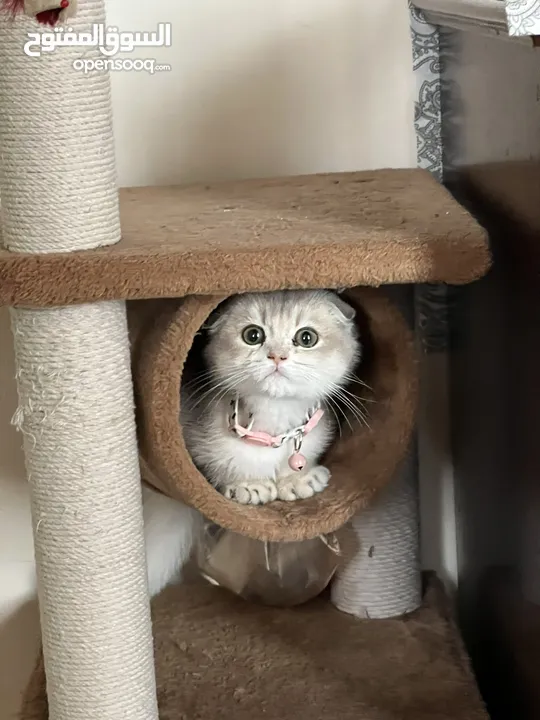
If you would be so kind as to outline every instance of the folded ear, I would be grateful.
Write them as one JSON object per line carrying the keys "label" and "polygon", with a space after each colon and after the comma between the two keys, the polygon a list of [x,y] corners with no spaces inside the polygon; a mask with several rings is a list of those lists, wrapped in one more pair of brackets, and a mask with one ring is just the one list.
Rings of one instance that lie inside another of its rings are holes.
{"label": "folded ear", "polygon": [[209,316],[202,326],[202,330],[212,333],[218,330],[223,323],[224,319],[224,314],[222,309],[218,308]]}
{"label": "folded ear", "polygon": [[342,299],[337,293],[330,293],[330,299],[333,305],[341,316],[344,319],[349,322],[353,321],[356,315],[356,310]]}

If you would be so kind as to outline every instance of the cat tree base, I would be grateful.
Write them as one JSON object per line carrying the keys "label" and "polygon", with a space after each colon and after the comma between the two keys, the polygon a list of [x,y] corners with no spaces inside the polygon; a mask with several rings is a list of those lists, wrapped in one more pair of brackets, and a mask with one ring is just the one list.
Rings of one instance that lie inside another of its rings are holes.
{"label": "cat tree base", "polygon": [[[120,198],[122,240],[112,247],[78,252],[24,253],[0,250],[0,303],[16,307],[46,308],[116,299],[139,301],[157,299],[205,297],[284,288],[352,288],[421,282],[467,283],[482,276],[491,264],[486,231],[426,172],[416,170],[383,170],[237,182],[211,186],[125,189]],[[487,720],[440,588],[431,584],[422,608],[401,620],[361,620],[339,611],[323,597],[301,608],[275,610],[246,603],[211,586],[168,589],[154,604],[154,634],[161,720],[250,720],[261,717],[271,720],[462,720]],[[33,675],[20,720],[48,720],[44,672],[41,664]],[[401,332],[388,339],[379,327],[377,357],[388,356],[401,373],[409,334]],[[389,479],[388,467],[366,477],[359,462],[358,480],[369,494]],[[376,400],[396,415],[395,393],[380,393]],[[115,681],[120,700],[131,696],[121,674]],[[94,633],[88,632],[81,646],[97,653]],[[88,720],[101,719],[102,711],[91,699]],[[386,566],[382,580],[393,584],[398,576]],[[407,410],[407,436],[403,451],[408,447],[412,418]],[[388,435],[378,432],[371,439],[383,443]],[[190,347],[197,327],[183,339]],[[180,383],[181,364],[171,367]],[[83,590],[76,599],[82,604],[89,601]],[[396,389],[403,392],[408,384],[402,378]],[[153,399],[163,396],[156,385]],[[175,411],[174,432],[180,436]],[[346,452],[344,443],[332,451]]]}
{"label": "cat tree base", "polygon": [[[153,603],[153,616],[160,720],[193,720],[200,718],[247,720],[262,718],[269,720],[363,720],[488,720],[441,585],[434,577],[428,576],[423,608],[403,618],[388,620],[360,620],[335,609],[325,597],[290,610],[266,608],[249,603],[215,587],[182,585],[165,590]],[[20,720],[48,720],[43,670],[40,664],[34,673],[25,698]]]}

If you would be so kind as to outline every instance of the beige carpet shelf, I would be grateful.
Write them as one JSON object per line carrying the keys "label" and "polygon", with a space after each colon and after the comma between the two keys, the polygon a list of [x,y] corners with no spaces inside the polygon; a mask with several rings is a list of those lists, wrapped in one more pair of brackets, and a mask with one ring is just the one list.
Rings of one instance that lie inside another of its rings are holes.
{"label": "beige carpet shelf", "polygon": [[487,236],[482,228],[427,171],[410,168],[320,175],[264,180],[251,180],[190,187],[129,188],[121,191],[122,242],[106,248],[69,253],[23,254],[0,250],[0,304],[45,307],[101,300],[179,297],[191,294],[214,294],[293,287],[348,287],[394,283],[443,282],[462,285],[484,275],[490,263]]}

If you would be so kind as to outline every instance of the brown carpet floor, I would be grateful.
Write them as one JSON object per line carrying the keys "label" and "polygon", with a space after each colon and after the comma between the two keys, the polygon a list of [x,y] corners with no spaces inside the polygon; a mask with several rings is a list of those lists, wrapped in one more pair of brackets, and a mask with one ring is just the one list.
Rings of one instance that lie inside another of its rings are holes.
{"label": "brown carpet floor", "polygon": [[[323,597],[297,609],[275,609],[253,605],[213,587],[186,585],[168,589],[156,599],[153,608],[160,720],[414,720],[488,720],[439,581],[430,576],[422,609],[405,618],[392,620],[359,620],[338,611]],[[27,691],[21,720],[48,720],[41,662]]]}

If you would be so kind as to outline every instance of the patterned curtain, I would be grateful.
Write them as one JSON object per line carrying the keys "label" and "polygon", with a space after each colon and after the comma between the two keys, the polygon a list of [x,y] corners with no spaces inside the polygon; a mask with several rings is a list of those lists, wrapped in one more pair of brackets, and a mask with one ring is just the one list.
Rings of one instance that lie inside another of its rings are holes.
{"label": "patterned curtain", "polygon": [[[411,28],[413,44],[413,68],[416,81],[415,126],[417,142],[417,158],[418,166],[431,172],[439,181],[443,181],[443,148],[441,132],[441,66],[438,28],[429,24],[418,9],[411,5]],[[416,288],[417,327],[423,347],[426,352],[441,352],[446,350],[448,345],[448,311],[449,291],[446,285],[421,285]]]}
{"label": "patterned curtain", "polygon": [[540,0],[505,0],[509,34],[513,36],[540,36]]}
{"label": "patterned curtain", "polygon": [[[449,303],[452,289],[446,285],[423,284],[415,286],[415,314],[417,337],[423,351],[420,360],[420,378],[421,394],[418,419],[417,447],[418,451],[418,472],[422,562],[424,569],[435,570],[451,592],[458,584],[457,544],[455,534],[455,503],[453,495],[453,464],[450,438],[448,355],[450,343],[450,328]],[[414,75],[416,83],[415,121],[418,166],[429,171],[442,183],[444,176],[444,168],[447,149],[443,145],[441,115],[441,60],[445,55],[437,28],[429,24],[418,10],[411,6],[411,23]]]}

